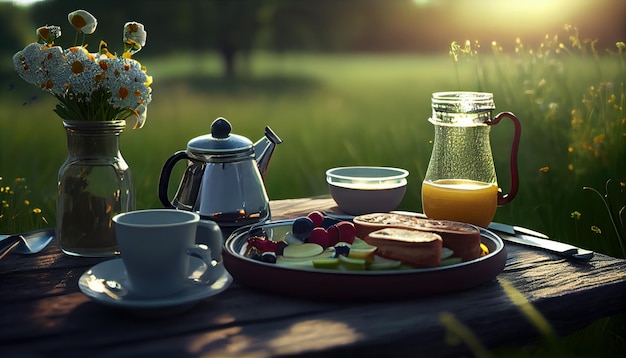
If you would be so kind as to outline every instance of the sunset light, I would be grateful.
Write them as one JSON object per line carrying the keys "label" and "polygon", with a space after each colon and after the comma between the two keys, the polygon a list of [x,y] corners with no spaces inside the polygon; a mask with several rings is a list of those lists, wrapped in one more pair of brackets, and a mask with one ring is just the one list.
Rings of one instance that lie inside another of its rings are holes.
{"label": "sunset light", "polygon": [[621,40],[621,34],[616,30],[624,27],[622,15],[626,5],[622,2],[603,0],[597,1],[573,0],[484,0],[479,2],[470,0],[413,0],[418,12],[432,12],[434,17],[429,25],[431,31],[428,37],[435,38],[437,42],[477,40],[483,43],[497,42],[512,45],[515,38],[522,38],[528,43],[536,43],[549,34],[554,34],[562,30],[566,24],[580,29],[580,35],[583,39],[598,40],[607,46]]}
{"label": "sunset light", "polygon": [[577,13],[590,5],[590,1],[578,0],[527,0],[523,1],[515,0],[485,0],[480,2],[480,7],[473,1],[458,1],[458,6],[454,7],[457,14],[474,16],[478,19],[485,19],[494,26],[522,26],[529,28],[548,23],[567,21],[570,16]]}

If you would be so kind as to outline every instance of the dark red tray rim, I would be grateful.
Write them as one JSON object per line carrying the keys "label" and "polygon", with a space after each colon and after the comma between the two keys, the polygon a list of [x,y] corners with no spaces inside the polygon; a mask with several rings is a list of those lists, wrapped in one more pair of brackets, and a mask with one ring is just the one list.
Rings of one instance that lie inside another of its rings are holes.
{"label": "dark red tray rim", "polygon": [[479,227],[481,234],[481,242],[488,246],[490,251],[489,254],[473,260],[445,266],[432,268],[424,268],[393,270],[375,270],[356,271],[331,269],[303,268],[288,267],[271,263],[262,262],[245,256],[241,253],[246,250],[244,246],[249,236],[251,231],[257,229],[267,229],[279,226],[284,226],[291,225],[295,219],[290,219],[286,220],[272,221],[261,224],[250,225],[239,229],[233,232],[228,238],[225,243],[225,253],[236,259],[245,261],[249,263],[266,267],[273,269],[282,269],[290,271],[301,272],[323,273],[328,274],[354,276],[364,276],[413,275],[423,273],[455,270],[467,266],[491,260],[496,256],[501,254],[505,249],[502,239],[495,233],[487,229]]}

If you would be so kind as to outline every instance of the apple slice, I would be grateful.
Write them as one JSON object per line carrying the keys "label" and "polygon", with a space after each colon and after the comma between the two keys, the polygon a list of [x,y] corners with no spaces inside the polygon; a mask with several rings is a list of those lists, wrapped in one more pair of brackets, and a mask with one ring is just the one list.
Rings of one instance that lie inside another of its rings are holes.
{"label": "apple slice", "polygon": [[369,245],[367,247],[355,246],[353,245],[350,249],[350,251],[348,255],[348,257],[353,258],[360,258],[365,259],[372,258],[377,249],[377,247]]}
{"label": "apple slice", "polygon": [[276,264],[282,266],[293,268],[301,268],[299,269],[308,268],[313,268],[314,266],[312,261],[318,260],[322,260],[332,258],[334,251],[333,249],[327,249],[317,255],[305,257],[293,257],[277,256]]}
{"label": "apple slice", "polygon": [[350,246],[350,250],[348,256],[352,258],[371,258],[376,251],[377,247],[369,244],[363,240],[356,237],[351,245],[345,244]]}
{"label": "apple slice", "polygon": [[443,260],[448,258],[452,256],[454,253],[455,252],[450,249],[445,247],[442,247],[441,255],[441,259]]}
{"label": "apple slice", "polygon": [[340,260],[337,258],[321,258],[323,259],[318,259],[312,260],[312,264],[314,268],[321,269],[338,269],[340,264]]}
{"label": "apple slice", "polygon": [[388,259],[381,257],[377,255],[374,255],[374,260],[368,265],[367,266],[367,270],[390,270],[397,269],[401,266],[402,262],[395,260]]}
{"label": "apple slice", "polygon": [[286,246],[283,251],[283,257],[288,258],[303,258],[312,257],[320,254],[324,251],[323,247],[317,244],[313,243],[301,243],[303,244],[290,245]]}
{"label": "apple slice", "polygon": [[366,260],[364,259],[356,258],[352,258],[341,255],[339,259],[341,266],[348,270],[365,270],[366,266]]}

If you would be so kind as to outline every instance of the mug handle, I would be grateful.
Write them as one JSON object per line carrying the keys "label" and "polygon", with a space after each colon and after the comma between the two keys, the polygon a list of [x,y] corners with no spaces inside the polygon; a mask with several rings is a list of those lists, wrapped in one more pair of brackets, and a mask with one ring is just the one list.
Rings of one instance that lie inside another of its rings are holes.
{"label": "mug handle", "polygon": [[197,244],[187,249],[187,254],[201,259],[206,265],[205,271],[199,275],[193,275],[189,278],[194,282],[200,284],[210,284],[216,281],[223,274],[224,268],[221,255],[223,242],[221,230],[217,224],[213,221],[201,219],[197,224],[196,235],[196,240]]}
{"label": "mug handle", "polygon": [[509,203],[514,199],[518,192],[519,186],[519,177],[517,159],[521,133],[521,126],[519,121],[513,113],[509,112],[502,112],[486,124],[491,125],[498,124],[502,118],[510,118],[514,125],[514,134],[510,156],[511,187],[508,194],[504,194],[500,191],[498,191],[498,200],[497,205],[502,206]]}

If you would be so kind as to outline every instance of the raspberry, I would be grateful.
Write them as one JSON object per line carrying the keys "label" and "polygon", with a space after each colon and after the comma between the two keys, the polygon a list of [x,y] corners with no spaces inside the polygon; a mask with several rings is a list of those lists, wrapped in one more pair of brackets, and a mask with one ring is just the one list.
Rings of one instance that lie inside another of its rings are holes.
{"label": "raspberry", "polygon": [[329,239],[329,246],[332,246],[336,245],[339,241],[340,236],[339,229],[336,225],[332,225],[327,228],[327,231]]}
{"label": "raspberry", "polygon": [[339,241],[344,242],[351,244],[354,242],[356,235],[356,229],[353,223],[347,221],[343,221],[336,224],[339,232]]}
{"label": "raspberry", "polygon": [[262,253],[265,252],[276,252],[276,248],[278,244],[277,242],[272,241],[268,239],[256,237],[252,237],[248,239],[248,245],[253,247]]}
{"label": "raspberry", "polygon": [[330,246],[329,240],[329,236],[326,230],[322,227],[318,227],[314,228],[309,237],[307,241],[309,243],[315,243],[321,246],[325,249],[326,248]]}
{"label": "raspberry", "polygon": [[323,214],[319,211],[313,211],[308,214],[307,217],[313,221],[315,227],[321,227],[323,223],[324,219],[324,218]]}
{"label": "raspberry", "polygon": [[289,245],[284,241],[279,241],[276,246],[276,252],[274,252],[278,255],[283,255],[284,249],[284,248]]}

